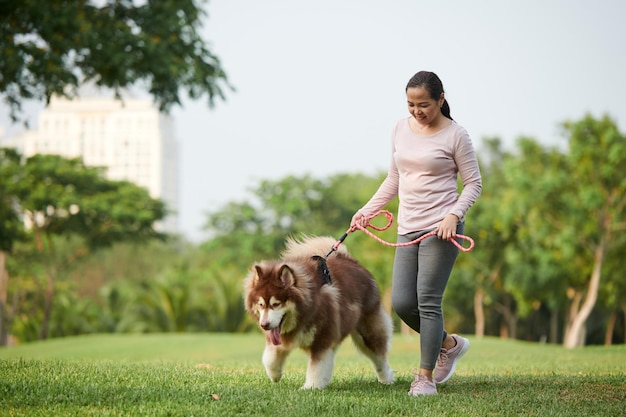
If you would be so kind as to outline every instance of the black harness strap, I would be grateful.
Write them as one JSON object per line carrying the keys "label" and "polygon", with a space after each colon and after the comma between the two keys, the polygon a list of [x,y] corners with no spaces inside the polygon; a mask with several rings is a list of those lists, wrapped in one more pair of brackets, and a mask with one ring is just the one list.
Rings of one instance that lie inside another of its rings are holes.
{"label": "black harness strap", "polygon": [[318,261],[318,272],[319,274],[322,278],[325,284],[331,285],[332,283],[331,277],[330,274],[325,258],[317,255],[316,255],[312,257],[312,258]]}

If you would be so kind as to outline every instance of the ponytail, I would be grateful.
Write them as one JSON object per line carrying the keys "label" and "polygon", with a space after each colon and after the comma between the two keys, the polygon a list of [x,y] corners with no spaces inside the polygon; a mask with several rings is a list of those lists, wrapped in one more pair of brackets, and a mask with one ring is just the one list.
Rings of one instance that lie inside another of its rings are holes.
{"label": "ponytail", "polygon": [[446,99],[444,99],[444,102],[441,108],[441,111],[444,116],[451,120],[455,120],[451,117],[450,108],[450,107]]}

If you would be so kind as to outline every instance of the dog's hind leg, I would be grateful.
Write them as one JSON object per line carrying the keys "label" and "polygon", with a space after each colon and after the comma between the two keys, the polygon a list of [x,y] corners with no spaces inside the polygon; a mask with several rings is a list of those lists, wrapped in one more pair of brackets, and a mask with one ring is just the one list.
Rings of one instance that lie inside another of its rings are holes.
{"label": "dog's hind leg", "polygon": [[319,353],[310,355],[306,376],[305,384],[300,389],[321,389],[327,386],[330,382],[332,378],[332,374],[334,365],[334,361],[336,350],[332,348],[329,348]]}
{"label": "dog's hind leg", "polygon": [[285,361],[290,352],[289,350],[282,349],[271,344],[267,344],[262,357],[262,362],[265,367],[268,376],[272,382],[279,382],[282,376]]}
{"label": "dog's hind leg", "polygon": [[391,384],[395,382],[394,372],[390,367],[388,361],[388,354],[391,345],[392,329],[392,322],[390,317],[381,307],[379,311],[366,315],[361,321],[354,332],[350,334],[357,349],[372,361],[379,382],[385,384]]}

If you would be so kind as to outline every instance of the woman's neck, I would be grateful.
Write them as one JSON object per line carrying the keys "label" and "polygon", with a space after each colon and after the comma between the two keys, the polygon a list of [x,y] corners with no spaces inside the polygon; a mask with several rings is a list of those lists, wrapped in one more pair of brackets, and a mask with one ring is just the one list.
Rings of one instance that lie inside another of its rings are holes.
{"label": "woman's neck", "polygon": [[450,125],[452,121],[446,117],[441,114],[430,123],[425,125],[418,123],[414,117],[411,117],[409,122],[410,126],[414,133],[419,135],[428,136],[433,135],[438,132]]}

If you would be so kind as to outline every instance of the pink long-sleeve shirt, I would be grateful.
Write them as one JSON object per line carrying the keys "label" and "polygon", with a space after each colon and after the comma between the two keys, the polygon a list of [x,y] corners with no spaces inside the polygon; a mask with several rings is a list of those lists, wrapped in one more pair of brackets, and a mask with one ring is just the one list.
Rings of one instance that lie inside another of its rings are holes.
{"label": "pink long-sleeve shirt", "polygon": [[[409,125],[409,118],[404,118],[397,123],[392,132],[392,141],[391,163],[386,177],[372,198],[358,211],[365,216],[371,216],[384,207],[395,197],[399,196],[399,207],[397,219],[398,234],[405,234],[437,227],[446,215],[453,213],[463,222],[467,212],[477,199],[482,189],[482,180],[475,152],[469,135],[465,129],[453,121],[450,125],[431,136],[421,136],[412,131]],[[464,184],[459,195],[457,179],[459,173]]]}

